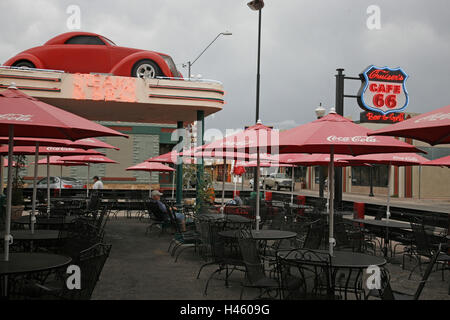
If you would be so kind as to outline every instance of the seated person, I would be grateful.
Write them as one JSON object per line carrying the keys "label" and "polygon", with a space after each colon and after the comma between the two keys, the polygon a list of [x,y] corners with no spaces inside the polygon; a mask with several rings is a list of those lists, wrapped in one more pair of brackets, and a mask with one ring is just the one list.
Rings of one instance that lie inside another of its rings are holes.
{"label": "seated person", "polygon": [[236,194],[235,198],[227,202],[227,205],[231,205],[242,206],[243,204],[243,202],[241,198],[237,195]]}
{"label": "seated person", "polygon": [[[156,212],[154,212],[155,216],[157,216],[157,218],[163,217],[165,221],[166,220],[168,221],[171,219],[168,215],[169,213],[165,204],[161,201],[161,197],[162,193],[157,190],[153,190],[151,193],[151,201],[155,202],[158,206],[159,210],[162,214],[161,216]],[[186,227],[185,218],[184,214],[175,211],[175,208],[171,208],[175,213],[175,216],[177,220],[181,225],[181,231],[184,232],[186,231]]]}

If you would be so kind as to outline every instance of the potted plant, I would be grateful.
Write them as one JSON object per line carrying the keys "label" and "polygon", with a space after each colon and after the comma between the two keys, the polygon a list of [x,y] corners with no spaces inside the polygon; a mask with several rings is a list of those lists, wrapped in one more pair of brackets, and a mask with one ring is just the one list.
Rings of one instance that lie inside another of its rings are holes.
{"label": "potted plant", "polygon": [[23,184],[24,185],[22,176],[20,175],[20,171],[24,168],[25,164],[25,156],[21,155],[15,157],[15,166],[13,167],[12,194],[11,205],[12,203],[11,212],[11,219],[17,219],[21,217],[24,209]]}

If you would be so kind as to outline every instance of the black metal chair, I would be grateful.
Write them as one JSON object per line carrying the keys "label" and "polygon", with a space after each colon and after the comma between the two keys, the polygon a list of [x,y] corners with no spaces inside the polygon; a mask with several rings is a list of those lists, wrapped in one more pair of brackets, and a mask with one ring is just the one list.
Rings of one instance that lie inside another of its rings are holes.
{"label": "black metal chair", "polygon": [[[433,245],[429,235],[425,229],[423,222],[419,219],[412,219],[410,223],[413,231],[415,241],[413,249],[411,253],[416,259],[417,263],[411,271],[409,276],[409,280],[418,266],[422,273],[422,264],[421,257],[424,257],[431,261],[434,253],[436,250],[436,245]],[[448,265],[450,262],[450,255],[439,251],[436,260],[438,264],[442,264],[442,280],[444,280],[444,273],[445,269],[448,269]]]}
{"label": "black metal chair", "polygon": [[204,294],[206,297],[209,283],[215,274],[225,271],[225,284],[227,288],[229,285],[229,275],[236,270],[245,272],[245,264],[243,260],[238,246],[237,239],[226,239],[220,236],[219,232],[224,230],[224,225],[220,223],[211,223],[209,226],[209,240],[210,244],[212,261],[203,265],[200,269],[196,279],[198,279],[203,268],[207,265],[217,265],[218,267],[209,277],[205,286]]}
{"label": "black metal chair", "polygon": [[269,294],[273,290],[277,291],[275,297],[279,295],[279,280],[271,278],[266,275],[264,264],[260,257],[257,241],[251,237],[251,233],[247,230],[241,230],[239,239],[238,240],[240,250],[246,270],[245,276],[245,280],[242,284],[242,289],[240,295],[240,299],[242,299],[243,293],[245,288],[255,288],[260,290],[260,293],[257,298],[260,299],[264,294],[268,294],[268,298],[274,298]]}
{"label": "black metal chair", "polygon": [[310,224],[308,232],[304,242],[303,247],[305,249],[319,249],[321,245],[324,238],[325,230],[326,226],[322,221],[318,220]]}
{"label": "black metal chair", "polygon": [[320,252],[307,249],[294,249],[283,254],[279,253],[277,261],[280,280],[280,285],[283,299],[292,300],[322,300],[320,299],[332,300],[336,299],[332,269],[331,258],[328,253]]}
{"label": "black metal chair", "polygon": [[60,231],[59,237],[60,245],[58,249],[57,248],[57,253],[64,255],[70,256],[75,263],[80,257],[81,252],[87,249],[96,243],[100,243],[103,239],[103,233],[101,229],[97,227],[93,224],[86,220],[81,218],[76,220],[68,226],[68,228]]}
{"label": "black metal chair", "polygon": [[419,284],[416,290],[413,294],[392,290],[390,283],[390,276],[389,271],[385,268],[381,269],[380,289],[369,290],[365,298],[367,300],[371,297],[377,297],[383,300],[418,300],[426,284],[434,266],[438,260],[439,254],[441,248],[439,245],[438,248],[432,255],[431,259]]}
{"label": "black metal chair", "polygon": [[150,223],[146,230],[145,234],[149,234],[151,229],[155,227],[156,226],[160,228],[160,231],[159,236],[160,236],[168,229],[172,227],[172,224],[169,216],[163,212],[161,210],[156,202],[152,200],[146,200],[145,203],[150,219]]}

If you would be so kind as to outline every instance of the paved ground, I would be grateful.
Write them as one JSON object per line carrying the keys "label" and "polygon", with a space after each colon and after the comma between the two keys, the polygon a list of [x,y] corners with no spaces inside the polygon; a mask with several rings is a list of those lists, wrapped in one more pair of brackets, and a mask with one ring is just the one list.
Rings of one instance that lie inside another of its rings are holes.
{"label": "paved ground", "polygon": [[[237,271],[232,274],[229,288],[224,287],[223,274],[216,277],[210,283],[207,296],[203,295],[206,280],[216,267],[212,266],[205,267],[199,279],[196,279],[197,273],[204,261],[194,254],[193,249],[188,249],[176,263],[167,251],[168,246],[172,236],[167,234],[159,237],[157,233],[145,235],[147,222],[132,218],[110,218],[106,227],[105,241],[112,244],[112,251],[104,267],[101,277],[91,299],[101,300],[106,299],[119,300],[130,299],[171,300],[228,300],[239,299],[240,284],[243,274]],[[450,274],[447,271],[445,282],[441,281],[441,272],[433,272],[422,294],[421,299],[450,300],[448,293]],[[388,265],[392,278],[392,287],[397,290],[413,293],[418,286],[419,274],[414,274],[412,280],[408,280],[409,271],[403,271],[399,265]],[[243,298],[250,298],[254,297],[254,292],[247,291]]]}

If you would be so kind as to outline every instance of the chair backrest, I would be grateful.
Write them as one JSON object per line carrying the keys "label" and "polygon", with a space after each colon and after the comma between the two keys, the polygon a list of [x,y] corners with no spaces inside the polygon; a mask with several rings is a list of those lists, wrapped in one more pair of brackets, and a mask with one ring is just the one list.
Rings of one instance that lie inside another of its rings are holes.
{"label": "chair backrest", "polygon": [[322,242],[322,240],[324,236],[325,228],[324,224],[320,221],[316,221],[310,225],[304,244],[303,248],[308,249],[319,249]]}
{"label": "chair backrest", "polygon": [[68,226],[66,230],[61,230],[59,236],[61,244],[59,251],[60,254],[68,255],[73,259],[74,263],[79,259],[82,251],[101,241],[103,234],[101,230],[97,227],[88,221],[82,218],[76,220]]}
{"label": "chair backrest", "polygon": [[146,207],[150,216],[152,216],[157,220],[163,221],[167,221],[171,218],[168,215],[161,210],[158,204],[155,200],[151,199],[147,201],[145,201]]}
{"label": "chair backrest", "polygon": [[328,253],[315,251],[306,249],[295,249],[284,253],[284,255],[278,255],[277,259],[278,263],[278,268],[280,275],[280,285],[285,299],[334,299],[334,282],[332,270],[331,257]]}
{"label": "chair backrest", "polygon": [[[414,300],[418,300],[432,271],[433,268],[438,258],[441,249],[441,245],[439,245],[438,249],[432,253],[431,259],[427,266],[427,267],[417,288],[412,298]],[[390,277],[386,276],[389,274],[383,267],[381,275],[382,290],[381,297],[384,300],[395,300],[395,292],[393,292],[390,283]]]}
{"label": "chair backrest", "polygon": [[425,230],[423,223],[420,220],[416,219],[411,219],[410,223],[413,233],[414,236],[416,249],[418,254],[423,255],[429,257],[431,257],[432,253],[432,249],[430,240],[428,235]]}
{"label": "chair backrest", "polygon": [[243,261],[246,267],[246,276],[250,283],[255,283],[260,280],[265,278],[264,267],[261,261],[256,240],[251,237],[251,233],[247,230],[241,230],[239,239],[238,240],[239,246]]}
{"label": "chair backrest", "polygon": [[112,245],[98,243],[80,252],[80,260],[77,262],[77,266],[79,266],[81,275],[81,288],[77,290],[69,290],[65,285],[63,286],[62,297],[63,299],[78,300],[89,300],[91,297],[99,278],[105,263],[110,253]]}

